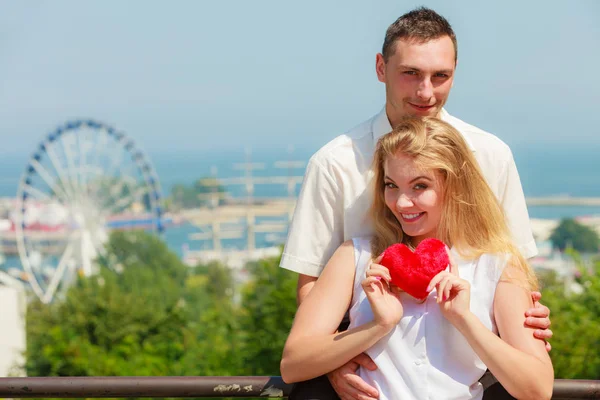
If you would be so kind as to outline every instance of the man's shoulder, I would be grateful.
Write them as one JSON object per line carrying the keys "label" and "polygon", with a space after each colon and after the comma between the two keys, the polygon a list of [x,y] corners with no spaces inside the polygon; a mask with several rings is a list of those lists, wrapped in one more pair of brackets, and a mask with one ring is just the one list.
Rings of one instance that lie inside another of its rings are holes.
{"label": "man's shoulder", "polygon": [[324,145],[317,151],[313,155],[310,160],[310,163],[317,164],[322,167],[327,168],[338,166],[343,166],[354,163],[360,160],[371,160],[374,149],[373,141],[372,126],[373,118],[370,118],[344,133],[336,137]]}
{"label": "man's shoulder", "polygon": [[476,152],[492,155],[499,157],[504,157],[511,158],[512,154],[509,146],[497,136],[480,128],[451,115],[447,114],[446,121],[460,131],[470,143]]}

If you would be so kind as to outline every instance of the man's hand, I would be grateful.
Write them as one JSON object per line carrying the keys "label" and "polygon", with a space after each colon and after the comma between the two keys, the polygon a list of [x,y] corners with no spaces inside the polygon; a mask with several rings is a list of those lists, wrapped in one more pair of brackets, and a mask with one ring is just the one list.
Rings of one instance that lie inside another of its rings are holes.
{"label": "man's hand", "polygon": [[368,355],[362,353],[341,367],[327,374],[329,380],[341,400],[365,400],[378,399],[379,395],[377,389],[369,385],[359,377],[356,371],[361,366],[370,370],[374,370],[378,368]]}
{"label": "man's hand", "polygon": [[532,328],[537,328],[534,332],[534,336],[545,341],[546,345],[546,349],[549,353],[551,346],[548,341],[553,336],[553,332],[549,328],[551,324],[550,317],[549,319],[550,312],[549,308],[543,305],[539,301],[541,298],[541,292],[531,292],[534,307],[527,310],[525,314],[525,325]]}

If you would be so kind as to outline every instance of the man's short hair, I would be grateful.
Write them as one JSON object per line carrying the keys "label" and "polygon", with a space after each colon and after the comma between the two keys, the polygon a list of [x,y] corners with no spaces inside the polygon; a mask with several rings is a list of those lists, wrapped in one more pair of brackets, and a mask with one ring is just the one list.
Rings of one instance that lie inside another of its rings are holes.
{"label": "man's short hair", "polygon": [[382,50],[382,56],[386,62],[395,52],[395,43],[401,39],[408,39],[420,43],[424,43],[445,36],[449,36],[453,43],[455,51],[455,61],[457,58],[457,43],[456,36],[450,24],[445,18],[429,8],[423,7],[419,7],[401,16],[387,28]]}

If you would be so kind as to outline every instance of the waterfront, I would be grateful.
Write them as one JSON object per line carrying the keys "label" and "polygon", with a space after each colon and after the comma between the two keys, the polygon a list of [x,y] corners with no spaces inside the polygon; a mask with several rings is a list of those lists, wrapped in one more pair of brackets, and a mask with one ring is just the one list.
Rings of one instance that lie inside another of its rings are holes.
{"label": "waterfront", "polygon": [[[161,236],[170,249],[181,258],[185,258],[186,253],[213,250],[213,243],[210,237],[210,230],[202,229],[188,221],[177,224],[173,224],[167,227]],[[600,207],[570,206],[528,206],[534,233],[545,241],[553,228],[557,225],[560,219],[564,218],[589,219],[600,215]],[[286,237],[286,232],[257,232],[255,236],[256,248],[265,248],[283,244]],[[248,238],[245,233],[241,233],[238,237],[221,239],[223,250],[238,251],[246,249]],[[20,260],[14,255],[5,255],[5,263],[0,268],[7,270],[13,268],[20,268]],[[286,223],[286,218],[282,217],[277,220],[269,219],[258,220],[258,224],[275,223],[282,225]],[[205,235],[206,240],[193,240],[194,235]]]}
{"label": "waterfront", "polygon": [[[532,149],[516,148],[515,159],[518,165],[525,194],[530,200],[528,210],[535,231],[541,230],[545,233],[540,236],[547,236],[547,226],[553,226],[561,219],[600,215],[600,178],[597,174],[597,152],[595,148],[578,149],[559,148]],[[250,173],[253,177],[263,179],[277,175],[282,178],[278,184],[255,184],[252,189],[252,199],[290,198],[297,196],[299,189],[299,178],[304,172],[304,167],[313,149],[291,151],[257,151],[251,154],[240,150],[223,153],[165,153],[149,154],[160,179],[164,197],[168,197],[176,184],[192,185],[199,178],[213,176],[223,180],[225,189],[233,199],[248,200],[247,188],[242,182],[249,172],[240,167],[240,162],[253,163],[256,167]],[[212,249],[213,243],[210,239],[210,229],[202,229],[188,222],[168,226],[162,236],[169,248],[182,259],[188,254],[199,251]],[[15,155],[5,159],[0,177],[0,197],[14,197],[17,190],[18,179],[26,163],[25,155]],[[285,240],[286,232],[280,229],[276,232],[255,232],[256,248],[263,248],[281,245]],[[237,251],[245,249],[248,237],[243,233],[236,238],[222,239],[222,248]],[[6,256],[5,269],[19,267],[20,261],[15,256]],[[588,204],[572,205],[570,201],[577,198],[593,198]],[[570,154],[578,157],[570,157],[570,163],[557,163],[553,160],[563,159]],[[292,193],[286,182],[292,176],[294,180]],[[276,221],[262,221],[280,224],[288,221],[283,217]],[[204,235],[208,240],[193,240]],[[563,202],[557,205],[553,201]]]}

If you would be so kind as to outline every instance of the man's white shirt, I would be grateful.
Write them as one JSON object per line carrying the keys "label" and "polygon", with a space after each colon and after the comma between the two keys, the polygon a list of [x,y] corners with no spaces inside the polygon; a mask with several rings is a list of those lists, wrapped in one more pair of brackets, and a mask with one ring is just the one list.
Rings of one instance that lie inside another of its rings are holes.
{"label": "man's white shirt", "polygon": [[[317,277],[337,248],[346,240],[372,234],[372,225],[369,215],[372,198],[371,181],[373,177],[372,162],[377,139],[392,131],[385,109],[378,114],[344,134],[337,137],[317,151],[309,161],[280,264],[283,268],[307,275]],[[515,242],[525,257],[530,258],[538,253],[531,229],[529,217],[519,176],[510,148],[497,137],[454,117],[442,109],[440,118],[455,127],[463,136],[478,162],[488,184],[501,203]]]}

